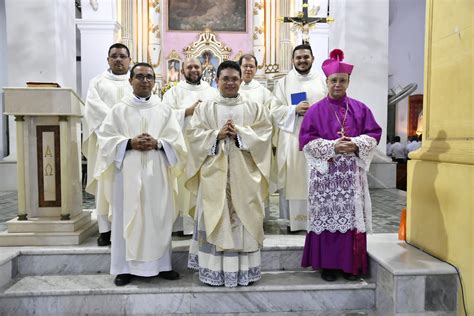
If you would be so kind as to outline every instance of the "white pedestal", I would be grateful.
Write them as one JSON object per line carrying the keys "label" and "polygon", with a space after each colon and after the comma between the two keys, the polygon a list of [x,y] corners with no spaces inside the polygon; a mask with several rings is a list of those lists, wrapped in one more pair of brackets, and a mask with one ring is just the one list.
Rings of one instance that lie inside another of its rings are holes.
{"label": "white pedestal", "polygon": [[82,212],[81,149],[81,109],[83,102],[71,89],[51,88],[4,88],[5,96],[5,114],[15,116],[17,141],[17,155],[16,172],[18,199],[18,218],[7,222],[7,232],[0,234],[0,246],[41,245],[76,245],[92,234],[97,233],[97,224],[91,220],[90,212]]}
{"label": "white pedestal", "polygon": [[397,164],[391,161],[392,160],[381,153],[377,150],[372,161],[368,174],[368,180],[369,188],[375,188],[379,189],[396,188],[396,168]]}

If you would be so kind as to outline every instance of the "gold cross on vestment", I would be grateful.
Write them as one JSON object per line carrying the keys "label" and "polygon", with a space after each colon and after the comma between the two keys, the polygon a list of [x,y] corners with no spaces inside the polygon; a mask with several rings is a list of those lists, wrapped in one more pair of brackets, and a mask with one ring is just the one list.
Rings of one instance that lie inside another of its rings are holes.
{"label": "gold cross on vestment", "polygon": [[342,137],[343,137],[347,136],[345,135],[345,131],[344,127],[341,127],[341,130],[336,133],[338,134]]}

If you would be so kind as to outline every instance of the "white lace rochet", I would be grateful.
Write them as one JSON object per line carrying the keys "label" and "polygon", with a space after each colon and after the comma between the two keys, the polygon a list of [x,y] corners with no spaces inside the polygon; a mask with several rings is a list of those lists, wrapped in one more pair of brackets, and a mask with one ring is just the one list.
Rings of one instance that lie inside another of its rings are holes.
{"label": "white lace rochet", "polygon": [[309,218],[308,223],[308,231],[312,231],[318,234],[326,230],[332,232],[338,231],[344,233],[354,228],[359,232],[371,232],[372,213],[366,173],[369,168],[377,143],[375,139],[366,135],[350,138],[358,147],[358,155],[353,154],[347,155],[336,154],[334,150],[335,140],[315,139],[304,146],[303,150],[310,168],[308,203]]}

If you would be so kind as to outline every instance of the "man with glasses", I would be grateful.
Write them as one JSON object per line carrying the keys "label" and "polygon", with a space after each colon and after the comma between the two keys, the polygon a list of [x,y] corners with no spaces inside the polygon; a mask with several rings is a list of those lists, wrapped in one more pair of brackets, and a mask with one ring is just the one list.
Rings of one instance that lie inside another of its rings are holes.
{"label": "man with glasses", "polygon": [[224,61],[217,69],[217,83],[220,95],[209,101],[203,103],[196,108],[187,130],[187,136],[189,148],[187,189],[197,194],[194,235],[191,242],[188,263],[188,267],[199,271],[200,282],[215,286],[235,287],[239,285],[245,286],[260,279],[260,251],[264,236],[263,227],[264,207],[263,202],[268,194],[268,188],[270,168],[270,156],[272,128],[267,108],[244,98],[238,93],[241,82],[241,70],[238,64],[232,61]]}
{"label": "man with glasses", "polygon": [[312,104],[324,97],[326,93],[325,81],[312,66],[314,58],[310,45],[304,44],[295,47],[292,54],[293,69],[276,83],[274,93],[279,102],[272,109],[272,116],[275,123],[279,128],[279,132],[276,158],[278,173],[278,189],[280,189],[280,218],[289,220],[289,231],[306,230],[307,222],[307,200],[308,184],[306,162],[304,155],[299,149],[298,135],[303,117]]}
{"label": "man with glasses", "polygon": [[[202,80],[202,69],[201,62],[196,58],[187,58],[183,63],[181,71],[186,81],[181,81],[166,92],[163,97],[163,103],[170,107],[176,114],[184,133],[197,105],[204,101],[212,99],[219,94],[217,90],[209,85],[208,83]],[[191,196],[188,190],[184,187],[185,177],[185,171],[177,179],[178,183],[177,208],[176,220],[174,226],[173,231],[183,232],[186,235],[192,234],[193,228],[192,211],[195,205],[195,196]]]}
{"label": "man with glasses", "polygon": [[118,287],[128,284],[135,275],[147,277],[156,276],[171,280],[179,278],[179,274],[171,269],[171,235],[175,209],[173,198],[173,189],[172,168],[182,168],[181,164],[185,161],[186,148],[180,126],[172,110],[162,104],[159,97],[151,94],[155,81],[155,75],[151,65],[144,63],[137,63],[131,70],[129,81],[134,93],[126,96],[109,111],[98,132],[99,152],[95,175],[101,180],[111,184],[112,197],[111,204],[112,225],[111,274],[117,274],[114,282]]}
{"label": "man with glasses", "polygon": [[115,43],[109,49],[107,61],[110,68],[91,80],[88,90],[84,112],[83,127],[83,153],[87,160],[87,180],[86,191],[95,196],[98,223],[100,235],[97,241],[99,246],[110,246],[111,224],[108,218],[110,197],[106,197],[104,189],[104,184],[94,178],[94,171],[96,163],[98,146],[96,132],[100,127],[107,114],[113,105],[117,103],[123,96],[131,92],[131,87],[128,81],[129,77],[130,54],[127,46],[120,43]]}

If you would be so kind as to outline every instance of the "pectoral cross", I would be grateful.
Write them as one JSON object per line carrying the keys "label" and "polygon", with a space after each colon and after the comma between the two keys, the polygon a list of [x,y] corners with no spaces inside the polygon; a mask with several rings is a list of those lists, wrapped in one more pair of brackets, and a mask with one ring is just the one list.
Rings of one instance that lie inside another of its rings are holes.
{"label": "pectoral cross", "polygon": [[[302,12],[298,12],[297,17],[282,17],[281,20],[284,23],[293,23],[293,26],[297,28],[298,30],[302,32],[302,44],[309,44],[309,29],[314,26],[318,23],[329,23],[335,20],[329,16],[329,0],[328,5],[327,17],[309,17],[308,12],[308,0],[303,0],[302,8]],[[319,10],[319,5],[317,9],[316,14]]]}
{"label": "pectoral cross", "polygon": [[338,132],[336,133],[342,137],[343,137],[347,136],[345,135],[345,131],[344,127],[341,127],[341,130]]}

